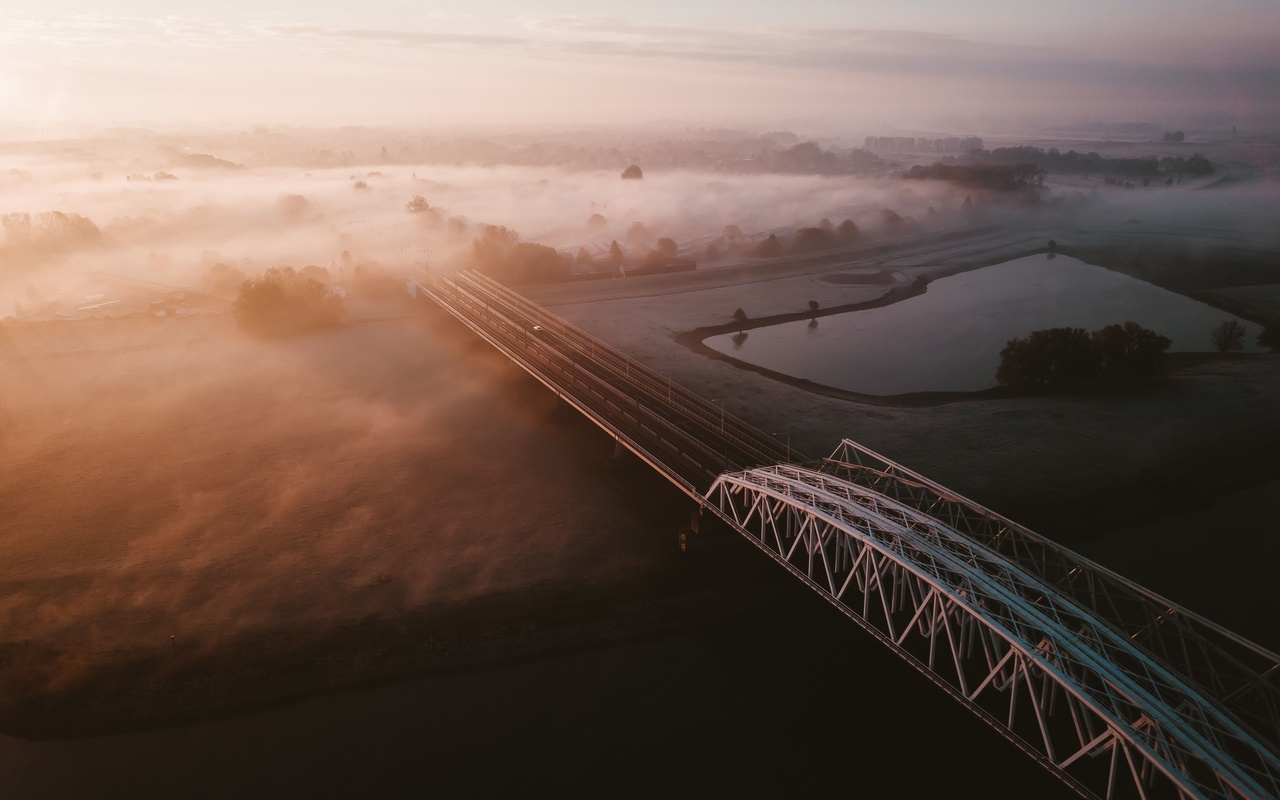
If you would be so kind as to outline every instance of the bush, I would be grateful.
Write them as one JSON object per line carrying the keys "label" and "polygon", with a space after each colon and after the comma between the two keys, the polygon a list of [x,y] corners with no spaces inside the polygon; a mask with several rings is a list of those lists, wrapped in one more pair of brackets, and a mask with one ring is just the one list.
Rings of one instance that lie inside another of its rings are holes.
{"label": "bush", "polygon": [[1213,345],[1218,352],[1223,353],[1242,350],[1247,330],[1238,320],[1232,319],[1223,321],[1211,331],[1210,337]]}
{"label": "bush", "polygon": [[631,163],[621,174],[622,179],[627,180],[636,180],[644,178],[640,166]]}
{"label": "bush", "polygon": [[336,327],[340,323],[342,315],[342,300],[317,280],[302,276],[289,267],[269,269],[259,280],[247,280],[242,284],[233,308],[239,328],[256,335],[276,337],[294,335]]}
{"label": "bush", "polygon": [[1259,346],[1268,348],[1273,352],[1280,351],[1280,325],[1272,324],[1264,328],[1258,335],[1257,342]]}
{"label": "bush", "polygon": [[816,312],[820,308],[818,301],[814,300],[808,300],[808,307],[811,312]]}

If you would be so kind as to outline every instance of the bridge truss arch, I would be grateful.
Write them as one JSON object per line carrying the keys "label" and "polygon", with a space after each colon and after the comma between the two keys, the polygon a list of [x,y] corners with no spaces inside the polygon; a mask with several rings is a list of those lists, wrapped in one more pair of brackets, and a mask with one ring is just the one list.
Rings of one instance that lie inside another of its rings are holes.
{"label": "bridge truss arch", "polygon": [[[721,475],[706,494],[707,506],[887,646],[1083,795],[1101,797],[1280,798],[1280,757],[1268,723],[1275,723],[1276,690],[1262,664],[1274,669],[1280,658],[1240,638],[1244,652],[1230,652],[1203,629],[1175,644],[1186,652],[1186,664],[1153,651],[1149,638],[1172,635],[1204,621],[1134,584],[1159,612],[1154,629],[1130,630],[1081,598],[1077,587],[1124,579],[1076,556],[1061,574],[1001,551],[1004,539],[1028,536],[1056,555],[1072,554],[955,495],[941,495],[910,472],[848,441],[819,469],[793,465],[762,467]],[[1207,661],[1231,686],[1217,686],[1196,671]],[[916,493],[899,498],[883,483],[889,478]],[[968,517],[984,520],[992,530],[975,533]]]}

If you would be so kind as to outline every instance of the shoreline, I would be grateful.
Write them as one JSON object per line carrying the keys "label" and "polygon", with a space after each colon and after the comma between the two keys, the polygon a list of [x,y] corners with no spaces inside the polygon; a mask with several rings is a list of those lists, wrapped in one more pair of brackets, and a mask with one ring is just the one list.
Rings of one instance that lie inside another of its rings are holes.
{"label": "shoreline", "polygon": [[[1053,252],[1046,248],[1034,248],[1013,256],[1001,256],[917,276],[910,284],[895,287],[879,298],[825,308],[778,313],[743,321],[696,327],[675,334],[674,341],[697,355],[731,364],[735,367],[814,394],[872,406],[900,408],[925,408],[951,404],[1005,399],[1096,394],[1122,394],[1151,386],[1151,380],[1125,386],[1101,386],[1054,392],[1021,391],[1003,386],[971,391],[934,391],[881,395],[862,393],[800,378],[740,359],[705,345],[706,338],[821,317],[885,307],[923,295],[934,281],[1020,258]],[[1168,354],[1164,366],[1155,378],[1157,382],[1189,367],[1216,361],[1262,355],[1266,353],[1218,353],[1195,351]],[[1219,307],[1213,296],[1197,293],[1194,299]],[[1087,263],[1122,272],[1122,270],[1072,255]],[[1265,320],[1245,318],[1252,322],[1266,324]]]}

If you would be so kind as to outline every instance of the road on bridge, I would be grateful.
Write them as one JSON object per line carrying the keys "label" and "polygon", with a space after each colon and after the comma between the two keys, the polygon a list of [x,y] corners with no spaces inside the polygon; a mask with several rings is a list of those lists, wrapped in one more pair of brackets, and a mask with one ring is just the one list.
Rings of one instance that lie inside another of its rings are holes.
{"label": "road on bridge", "polygon": [[414,284],[572,405],[597,422],[699,503],[717,477],[726,472],[798,459],[788,444],[755,428],[728,412],[721,403],[700,397],[479,273],[455,273],[450,281],[434,274]]}

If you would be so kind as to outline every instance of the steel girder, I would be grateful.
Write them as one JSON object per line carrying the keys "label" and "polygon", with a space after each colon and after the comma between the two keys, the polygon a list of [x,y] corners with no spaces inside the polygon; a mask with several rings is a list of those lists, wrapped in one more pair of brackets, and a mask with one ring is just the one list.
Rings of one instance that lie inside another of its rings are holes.
{"label": "steel girder", "polygon": [[[830,473],[781,464],[722,475],[707,493],[708,506],[778,561],[934,681],[1083,794],[1104,797],[1280,798],[1280,759],[1273,744],[1263,740],[1218,697],[1161,660],[1110,621],[1017,559],[951,526],[946,505],[935,506],[937,516],[883,492]],[[850,473],[860,468],[844,444],[831,460]],[[1077,556],[1078,575],[1095,567]],[[1164,601],[1167,616],[1187,613]],[[1095,583],[1116,577],[1102,571]],[[906,471],[894,476],[909,483]]]}
{"label": "steel girder", "polygon": [[1092,614],[1187,683],[1194,686],[1274,752],[1280,750],[1280,656],[1175,603],[1031,531],[846,438],[821,469],[868,488],[943,521],[949,527],[1019,565]]}

